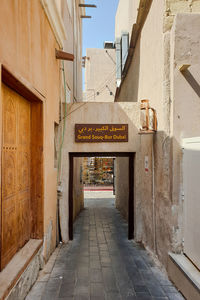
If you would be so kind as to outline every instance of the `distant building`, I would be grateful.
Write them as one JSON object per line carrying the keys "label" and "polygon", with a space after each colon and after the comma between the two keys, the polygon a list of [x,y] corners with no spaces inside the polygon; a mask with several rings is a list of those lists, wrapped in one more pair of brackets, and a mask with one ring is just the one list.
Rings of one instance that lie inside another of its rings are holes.
{"label": "distant building", "polygon": [[86,50],[86,57],[84,58],[85,74],[85,87],[84,96],[83,100],[87,102],[114,102],[115,93],[116,89],[116,57],[114,44],[111,42],[104,42],[104,49],[90,48]]}

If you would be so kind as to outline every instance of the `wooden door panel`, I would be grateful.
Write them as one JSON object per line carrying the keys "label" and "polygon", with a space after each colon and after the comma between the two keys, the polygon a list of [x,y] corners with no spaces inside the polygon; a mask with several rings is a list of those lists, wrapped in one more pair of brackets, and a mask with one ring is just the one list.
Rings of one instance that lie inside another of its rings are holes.
{"label": "wooden door panel", "polygon": [[2,169],[2,204],[3,206],[7,198],[16,194],[17,188],[16,168],[17,166],[17,154],[15,150],[13,151],[14,150],[5,149],[8,147],[3,147],[2,156],[2,164],[3,168]]}
{"label": "wooden door panel", "polygon": [[29,203],[30,195],[29,191],[27,191],[19,193],[18,199],[19,211],[19,218],[18,223],[19,229],[18,234],[19,246],[20,248],[24,246],[24,245],[30,238],[30,207]]}
{"label": "wooden door panel", "polygon": [[13,196],[8,198],[4,201],[2,209],[2,246],[1,250],[2,256],[1,266],[3,267],[8,263],[11,258],[16,252],[18,248],[17,241],[16,219],[17,214],[16,205],[16,195]]}
{"label": "wooden door panel", "polygon": [[18,190],[19,192],[23,191],[30,190],[30,160],[29,153],[27,152],[22,151],[18,151],[18,186]]}
{"label": "wooden door panel", "polygon": [[30,103],[20,96],[18,96],[19,106],[19,110],[18,115],[19,113],[18,126],[18,146],[29,151],[30,153]]}
{"label": "wooden door panel", "polygon": [[8,88],[4,88],[4,84],[2,89],[3,91],[3,99],[5,99],[5,101],[3,101],[3,145],[8,147],[15,146],[16,148],[17,138],[17,103],[10,93],[6,92],[8,91]]}
{"label": "wooden door panel", "polygon": [[16,206],[17,192],[17,178],[16,174],[17,166],[17,104],[16,102],[3,86],[3,133],[2,162],[2,221],[1,244],[1,267],[4,267],[8,263],[10,259],[16,252],[18,247],[17,244],[17,232],[16,228],[17,212]]}
{"label": "wooden door panel", "polygon": [[19,246],[20,248],[29,240],[30,236],[30,103],[20,96],[18,96],[18,133],[17,137],[18,145],[18,166],[17,170],[18,174],[18,206],[19,210],[18,215],[18,222],[19,230],[18,234],[19,238]]}
{"label": "wooden door panel", "polygon": [[30,103],[22,97],[6,86],[2,84],[3,114],[3,135],[2,158],[2,206],[1,255],[1,267],[5,266],[16,252],[29,240],[30,236]]}

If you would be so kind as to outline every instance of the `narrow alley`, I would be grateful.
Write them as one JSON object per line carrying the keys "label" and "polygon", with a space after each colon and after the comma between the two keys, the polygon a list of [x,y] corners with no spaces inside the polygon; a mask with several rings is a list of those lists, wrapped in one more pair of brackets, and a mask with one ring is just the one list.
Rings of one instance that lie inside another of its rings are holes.
{"label": "narrow alley", "polygon": [[[78,300],[91,299],[105,299],[109,300],[113,299],[156,300],[181,300],[183,298],[168,279],[156,265],[146,250],[138,244],[127,239],[127,224],[122,217],[114,205],[114,197],[111,191],[97,192],[86,192],[85,207],[75,222],[74,235],[74,240],[68,244],[61,247],[57,256],[52,271],[48,273],[43,272],[25,300],[39,300],[74,299]],[[103,193],[105,198],[101,198]]]}
{"label": "narrow alley", "polygon": [[0,300],[119,300],[200,300],[200,186],[199,182],[200,154],[200,0],[0,0],[0,9],[0,168],[1,187],[0,208]]}

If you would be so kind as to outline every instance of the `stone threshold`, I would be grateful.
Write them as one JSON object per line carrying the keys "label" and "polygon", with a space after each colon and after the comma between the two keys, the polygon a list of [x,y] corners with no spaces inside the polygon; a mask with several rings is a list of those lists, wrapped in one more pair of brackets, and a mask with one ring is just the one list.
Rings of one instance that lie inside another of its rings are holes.
{"label": "stone threshold", "polygon": [[2,300],[6,297],[17,282],[22,274],[25,270],[33,258],[42,246],[42,240],[30,239],[23,248],[16,253],[15,255],[8,264],[0,273],[0,299]]}
{"label": "stone threshold", "polygon": [[200,272],[190,260],[183,254],[179,254],[169,253],[168,268],[169,277],[174,283],[184,296],[188,299],[196,300],[200,300]]}

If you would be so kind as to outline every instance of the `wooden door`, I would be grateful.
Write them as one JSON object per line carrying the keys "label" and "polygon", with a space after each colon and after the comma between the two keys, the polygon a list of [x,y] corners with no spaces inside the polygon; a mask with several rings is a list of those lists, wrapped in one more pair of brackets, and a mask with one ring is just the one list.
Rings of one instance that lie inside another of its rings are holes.
{"label": "wooden door", "polygon": [[1,238],[1,268],[3,268],[10,260],[13,256],[30,238],[30,166],[30,103],[18,94],[6,86],[2,84],[2,106],[3,120],[2,161],[2,210],[1,215],[2,219]]}

